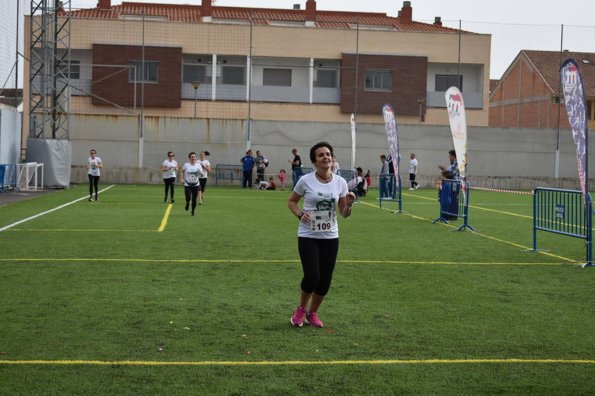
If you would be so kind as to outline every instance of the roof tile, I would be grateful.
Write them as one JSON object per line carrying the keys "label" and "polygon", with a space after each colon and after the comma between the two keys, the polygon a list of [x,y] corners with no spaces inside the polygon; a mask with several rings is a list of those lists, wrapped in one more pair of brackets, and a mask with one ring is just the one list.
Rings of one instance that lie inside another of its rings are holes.
{"label": "roof tile", "polygon": [[[98,8],[73,10],[70,16],[78,18],[107,19],[119,19],[124,15],[140,15],[144,14],[148,16],[161,16],[172,22],[201,23],[201,6],[182,4],[154,4],[134,2],[123,2],[122,4],[113,6],[108,10]],[[362,26],[390,27],[397,31],[422,32],[454,32],[458,30],[442,26],[414,21],[407,23],[403,22],[397,17],[391,17],[381,13],[326,11],[316,10],[316,27],[325,28],[349,28],[358,23]],[[228,7],[221,7],[213,6],[212,11],[212,18],[226,20],[243,20],[247,21],[251,19],[258,24],[268,24],[281,21],[296,22],[306,22],[306,10],[258,8]]]}

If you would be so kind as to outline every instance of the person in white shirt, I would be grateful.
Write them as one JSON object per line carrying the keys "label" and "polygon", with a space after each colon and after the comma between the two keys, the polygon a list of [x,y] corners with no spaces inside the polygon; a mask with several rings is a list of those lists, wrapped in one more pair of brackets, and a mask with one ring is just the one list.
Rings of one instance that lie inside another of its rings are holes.
{"label": "person in white shirt", "polygon": [[191,213],[194,217],[197,203],[197,198],[200,188],[200,184],[199,177],[203,170],[201,166],[197,161],[197,156],[195,152],[192,152],[188,154],[189,161],[182,166],[180,173],[181,179],[183,181],[185,194],[185,210],[188,211],[191,202]]}
{"label": "person in white shirt", "polygon": [[418,188],[419,186],[417,182],[416,181],[416,177],[418,166],[418,161],[417,161],[415,153],[411,153],[410,155],[409,170],[409,174],[410,186],[409,190],[414,190]]}
{"label": "person in white shirt", "polygon": [[167,153],[168,159],[164,160],[161,166],[161,170],[163,173],[163,178],[165,185],[165,192],[164,203],[167,203],[168,192],[170,193],[170,197],[171,203],[174,203],[174,188],[178,167],[177,161],[174,160],[175,154],[171,151]]}
{"label": "person in white shirt", "polygon": [[204,200],[204,193],[206,188],[208,176],[208,172],[212,171],[211,170],[210,162],[205,158],[211,154],[207,151],[201,151],[199,154],[199,158],[198,163],[202,166],[203,170],[200,175],[199,180],[200,184],[199,197],[199,205],[202,205]]}
{"label": "person in white shirt", "polygon": [[339,174],[340,166],[336,158],[336,157],[333,156],[333,160],[332,173],[337,174]]}
{"label": "person in white shirt", "polygon": [[93,202],[93,190],[95,194],[95,201],[99,200],[98,199],[98,184],[100,177],[101,172],[100,170],[103,166],[102,160],[96,154],[96,149],[90,149],[90,155],[87,166],[89,182],[89,197],[88,201]]}
{"label": "person in white shirt", "polygon": [[[347,183],[343,178],[332,173],[333,156],[333,147],[327,142],[319,142],[310,149],[310,158],[316,170],[301,177],[297,182],[288,200],[288,209],[299,219],[298,236],[298,249],[302,265],[303,274],[299,304],[290,320],[294,326],[301,327],[304,322],[315,327],[323,327],[323,323],[318,317],[318,310],[330,287],[339,245],[339,238],[337,220],[337,213],[344,217],[350,216],[355,195],[348,191]],[[298,202],[304,198],[303,209],[299,209]]]}

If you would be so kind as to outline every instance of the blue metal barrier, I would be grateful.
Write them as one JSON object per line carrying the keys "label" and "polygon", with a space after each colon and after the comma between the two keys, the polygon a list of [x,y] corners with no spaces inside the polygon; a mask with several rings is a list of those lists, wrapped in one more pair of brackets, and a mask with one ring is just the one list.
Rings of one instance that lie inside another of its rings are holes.
{"label": "blue metal barrier", "polygon": [[398,213],[402,213],[402,185],[400,175],[395,176],[394,174],[381,174],[378,179],[379,191],[379,206],[381,210],[383,201],[393,201],[398,203]]}
{"label": "blue metal barrier", "polygon": [[242,165],[217,164],[215,167],[215,184],[217,185],[220,180],[229,180],[232,182],[237,181],[241,182],[243,179],[243,170]]}
{"label": "blue metal barrier", "polygon": [[[299,167],[301,168],[296,168],[296,170],[294,170],[295,183],[304,175],[308,173],[310,173],[314,170],[313,168],[305,167]],[[292,186],[295,187],[295,184]]]}
{"label": "blue metal barrier", "polygon": [[17,168],[15,164],[0,164],[0,192],[5,192],[11,189],[16,189],[17,185]]}
{"label": "blue metal barrier", "polygon": [[348,182],[354,179],[356,175],[356,172],[351,170],[344,170],[340,169],[338,172],[338,174]]}
{"label": "blue metal barrier", "polygon": [[449,220],[457,220],[458,218],[462,218],[464,222],[457,230],[458,232],[467,228],[474,232],[476,230],[468,224],[469,202],[470,190],[468,181],[445,179],[442,182],[439,194],[440,210],[439,217],[433,221],[433,223],[440,222],[448,224]]}
{"label": "blue metal barrier", "polygon": [[592,266],[592,198],[588,193],[586,202],[581,191],[547,188],[541,188],[539,187],[534,190],[533,199],[533,250],[537,251],[537,232],[538,230],[584,239],[586,244],[586,261],[585,266]]}

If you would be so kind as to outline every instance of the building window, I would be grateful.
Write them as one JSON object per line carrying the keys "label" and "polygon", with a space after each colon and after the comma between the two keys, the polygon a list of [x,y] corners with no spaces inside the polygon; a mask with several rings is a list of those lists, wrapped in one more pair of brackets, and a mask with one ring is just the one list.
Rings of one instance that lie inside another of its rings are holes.
{"label": "building window", "polygon": [[[435,91],[439,92],[443,92],[447,91],[449,87],[456,86],[461,91],[463,91],[463,76],[451,75],[435,75]],[[458,84],[456,83],[458,79]]]}
{"label": "building window", "polygon": [[338,84],[337,82],[338,78],[337,79],[338,74],[337,70],[323,70],[319,69],[317,72],[317,79],[315,83],[315,87],[326,88],[337,88]]}
{"label": "building window", "polygon": [[282,86],[291,87],[292,73],[292,69],[281,69],[263,68],[263,86]]}
{"label": "building window", "polygon": [[195,81],[202,83],[207,83],[207,65],[189,64],[183,64],[183,83],[191,83]]}
{"label": "building window", "polygon": [[64,76],[64,78],[75,79],[80,79],[80,61],[76,60],[68,61],[57,61],[57,71],[59,75]]}
{"label": "building window", "polygon": [[129,61],[128,63],[131,67],[129,70],[129,82],[135,82],[135,77],[137,82],[149,82],[156,83],[158,82],[159,68],[159,62],[153,61],[144,61],[144,76],[143,73],[143,61]]}
{"label": "building window", "polygon": [[392,91],[392,72],[387,70],[371,70],[365,72],[365,90],[372,91]]}
{"label": "building window", "polygon": [[241,66],[222,66],[222,84],[237,85],[244,85],[246,76],[245,67]]}

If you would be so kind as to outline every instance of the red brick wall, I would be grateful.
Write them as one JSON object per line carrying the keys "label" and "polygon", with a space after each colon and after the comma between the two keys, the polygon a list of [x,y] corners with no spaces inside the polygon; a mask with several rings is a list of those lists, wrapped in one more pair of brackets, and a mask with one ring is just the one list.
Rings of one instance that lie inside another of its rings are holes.
{"label": "red brick wall", "polygon": [[[509,72],[501,81],[500,86],[490,101],[497,105],[490,108],[489,125],[493,127],[550,128],[556,128],[558,124],[558,105],[552,102],[552,91],[543,81],[541,77],[536,73],[522,59],[511,68]],[[562,104],[560,115],[560,128],[570,128],[564,105]],[[558,87],[552,87],[555,91]]]}
{"label": "red brick wall", "polygon": [[[358,105],[357,114],[380,114],[383,105],[387,103],[392,105],[397,115],[419,116],[419,108],[418,99],[426,97],[427,63],[427,57],[401,56],[359,55],[358,64]],[[342,64],[343,70],[341,77],[341,112],[346,113],[354,113],[355,73],[356,56],[352,54],[343,54]],[[370,69],[387,70],[392,70],[392,92],[365,91],[365,72]],[[422,106],[422,114],[425,114],[425,106]]]}
{"label": "red brick wall", "polygon": [[[145,47],[145,61],[159,61],[158,83],[144,83],[144,107],[157,107],[178,108],[181,104],[181,71],[182,53],[181,48],[163,47]],[[101,98],[122,106],[132,106],[134,102],[134,84],[129,82],[128,69],[109,67],[93,66],[93,73],[92,104],[110,104]],[[93,65],[122,65],[127,66],[129,61],[140,61],[142,57],[142,48],[138,46],[93,44]],[[139,107],[141,103],[141,84],[137,83],[136,88],[137,93],[136,103]]]}

